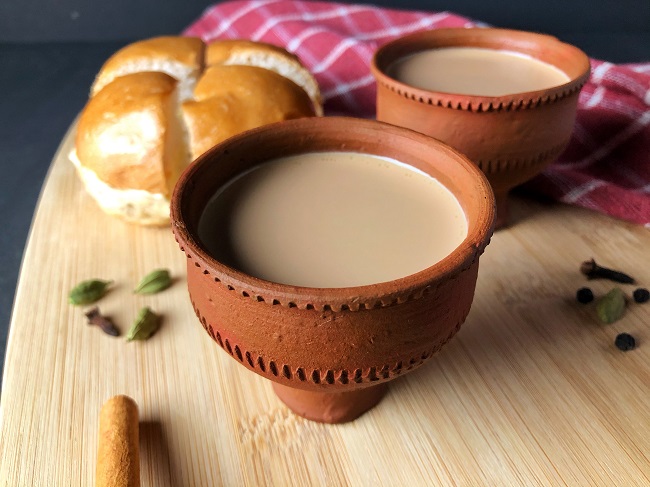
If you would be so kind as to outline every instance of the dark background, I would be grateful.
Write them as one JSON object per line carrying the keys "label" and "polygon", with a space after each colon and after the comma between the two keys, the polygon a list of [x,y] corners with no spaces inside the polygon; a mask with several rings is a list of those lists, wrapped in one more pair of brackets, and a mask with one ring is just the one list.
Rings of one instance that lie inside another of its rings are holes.
{"label": "dark background", "polygon": [[[204,9],[215,2],[197,0],[0,0],[0,148],[0,310],[0,360],[4,361],[4,348],[21,258],[36,201],[47,170],[56,149],[67,128],[87,100],[88,89],[97,70],[109,55],[128,42],[157,35],[177,33],[200,16]],[[396,8],[435,11],[447,10],[498,26],[549,33],[576,45],[593,57],[614,62],[635,62],[650,61],[650,0],[508,0],[504,1],[470,0],[442,1],[443,0],[352,2],[369,3]]]}

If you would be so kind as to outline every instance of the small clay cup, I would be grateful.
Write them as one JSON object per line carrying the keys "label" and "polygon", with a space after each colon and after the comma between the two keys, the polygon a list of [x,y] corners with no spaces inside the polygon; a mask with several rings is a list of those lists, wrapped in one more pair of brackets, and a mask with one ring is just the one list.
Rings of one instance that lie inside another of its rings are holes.
{"label": "small clay cup", "polygon": [[[187,259],[187,281],[191,302],[202,325],[212,339],[245,368],[273,381],[276,395],[296,413],[311,420],[332,423],[350,421],[377,404],[386,390],[386,383],[420,366],[452,338],[466,318],[473,299],[479,260],[493,232],[495,213],[494,197],[487,179],[467,158],[445,144],[413,131],[370,120],[328,117],[299,119],[261,127],[226,140],[203,155],[182,174],[173,192],[171,211],[173,232]],[[435,177],[455,195],[464,210],[468,223],[468,236],[455,250],[441,261],[413,275],[387,282],[349,288],[317,288],[299,287],[266,281],[227,266],[209,254],[196,235],[199,218],[212,195],[230,179],[252,167],[278,157],[321,151],[349,151],[386,156],[411,165]]]}
{"label": "small clay cup", "polygon": [[[372,58],[371,69],[377,83],[377,120],[413,129],[443,141],[465,154],[479,166],[487,176],[493,188],[497,203],[497,229],[507,223],[507,193],[514,187],[530,179],[558,157],[569,142],[575,121],[579,92],[591,73],[589,59],[584,52],[551,36],[520,31],[488,28],[470,28],[466,29],[443,29],[423,31],[391,41],[377,50]],[[477,96],[438,92],[415,88],[390,77],[387,73],[394,62],[404,57],[424,50],[450,47],[475,47],[518,52],[547,63],[563,71],[571,79],[566,83],[549,89],[499,96]]]}

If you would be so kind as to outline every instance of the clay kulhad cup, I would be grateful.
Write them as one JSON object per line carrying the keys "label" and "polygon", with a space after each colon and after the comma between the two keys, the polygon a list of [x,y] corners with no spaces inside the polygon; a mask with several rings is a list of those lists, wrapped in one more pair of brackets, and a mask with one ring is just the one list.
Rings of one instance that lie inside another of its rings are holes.
{"label": "clay kulhad cup", "polygon": [[[507,195],[512,188],[532,178],[558,157],[568,145],[575,122],[579,92],[590,76],[589,58],[584,52],[551,36],[521,31],[487,28],[453,28],[418,32],[387,43],[376,51],[371,62],[371,70],[377,82],[377,120],[413,129],[445,142],[469,157],[485,172],[493,188],[497,203],[497,229],[507,224]],[[412,87],[391,77],[387,73],[394,62],[407,56],[425,50],[451,47],[473,47],[517,52],[552,65],[570,77],[568,82],[548,89],[497,96],[478,96],[439,92]]]}
{"label": "clay kulhad cup", "polygon": [[[204,154],[183,173],[174,190],[171,207],[172,226],[177,242],[187,258],[187,281],[191,303],[203,327],[214,341],[244,367],[272,381],[278,397],[297,414],[315,421],[337,423],[352,420],[377,404],[386,391],[386,383],[420,366],[454,336],[467,316],[473,299],[480,256],[488,244],[494,228],[495,202],[489,183],[480,170],[464,156],[441,142],[407,129],[369,120],[329,117],[298,119],[265,126],[230,138]],[[413,166],[435,177],[453,193],[460,203],[468,222],[468,236],[452,253],[437,263],[417,273],[392,281],[349,288],[313,288],[274,283],[251,276],[224,264],[208,253],[197,235],[199,219],[208,201],[222,185],[239,174],[266,161],[283,156],[322,151],[349,151],[385,156]]]}

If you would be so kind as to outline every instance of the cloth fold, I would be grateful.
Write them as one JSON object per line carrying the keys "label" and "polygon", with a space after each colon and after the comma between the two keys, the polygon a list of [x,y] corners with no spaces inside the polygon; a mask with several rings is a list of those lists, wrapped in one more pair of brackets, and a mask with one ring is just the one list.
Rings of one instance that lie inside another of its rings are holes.
{"label": "cloth fold", "polygon": [[[448,12],[406,11],[361,5],[295,0],[243,0],[219,3],[207,9],[202,16],[185,30],[184,34],[199,37],[206,41],[218,39],[245,38],[279,45],[296,54],[318,80],[324,97],[326,115],[344,115],[371,118],[375,115],[376,86],[369,69],[370,60],[377,47],[393,39],[409,33],[432,28],[485,26],[485,24]],[[540,175],[522,186],[523,191],[587,208],[622,219],[650,227],[650,63],[616,64],[592,59],[592,76],[580,94],[577,118],[571,142],[564,153]]]}

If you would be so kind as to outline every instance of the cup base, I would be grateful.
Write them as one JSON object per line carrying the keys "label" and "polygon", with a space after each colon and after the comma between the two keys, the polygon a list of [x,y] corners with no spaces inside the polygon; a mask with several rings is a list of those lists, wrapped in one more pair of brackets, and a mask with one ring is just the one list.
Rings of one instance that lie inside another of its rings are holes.
{"label": "cup base", "polygon": [[373,386],[346,392],[316,392],[293,388],[273,382],[274,391],[281,401],[286,405],[296,414],[312,421],[335,424],[348,422],[357,418],[380,402],[388,389],[387,384],[383,383]]}

